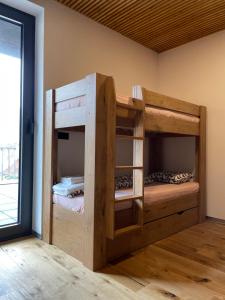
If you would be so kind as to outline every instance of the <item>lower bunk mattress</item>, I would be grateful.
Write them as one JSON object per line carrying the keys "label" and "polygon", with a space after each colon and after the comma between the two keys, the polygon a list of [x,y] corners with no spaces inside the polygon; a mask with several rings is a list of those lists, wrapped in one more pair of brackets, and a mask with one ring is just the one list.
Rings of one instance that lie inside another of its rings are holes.
{"label": "lower bunk mattress", "polygon": [[[144,221],[147,222],[178,212],[197,206],[198,198],[199,184],[196,182],[188,182],[181,184],[164,184],[154,183],[144,188]],[[61,206],[66,209],[74,212],[75,213],[82,214],[85,208],[85,204],[84,195],[81,195],[71,198],[54,194],[53,197],[53,203]],[[131,200],[126,202],[116,203],[115,206],[115,211],[119,214],[121,211],[128,210],[133,206]],[[115,197],[127,196],[133,194],[133,189],[123,189],[115,191]]]}

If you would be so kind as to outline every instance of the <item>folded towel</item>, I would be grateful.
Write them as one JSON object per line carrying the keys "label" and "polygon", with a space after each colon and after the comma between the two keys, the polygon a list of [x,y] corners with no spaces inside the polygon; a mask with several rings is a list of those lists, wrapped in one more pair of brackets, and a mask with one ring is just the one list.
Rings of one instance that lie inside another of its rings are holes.
{"label": "folded towel", "polygon": [[68,196],[72,194],[76,194],[77,191],[83,191],[84,189],[84,183],[74,184],[70,185],[61,183],[59,183],[53,186],[53,192],[59,195],[66,196]]}
{"label": "folded towel", "polygon": [[71,184],[75,184],[84,183],[84,177],[82,176],[75,176],[71,177],[67,176],[66,177],[62,177],[61,179],[61,183],[71,185]]}

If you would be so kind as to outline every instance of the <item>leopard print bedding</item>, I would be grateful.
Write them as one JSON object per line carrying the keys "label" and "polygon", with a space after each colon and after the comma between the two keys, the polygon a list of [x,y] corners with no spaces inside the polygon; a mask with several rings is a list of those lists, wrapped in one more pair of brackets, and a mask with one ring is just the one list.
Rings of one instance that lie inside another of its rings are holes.
{"label": "leopard print bedding", "polygon": [[160,171],[162,172],[156,172],[151,174],[152,179],[156,182],[168,183],[173,184],[179,184],[192,181],[193,179],[193,174],[191,173],[177,173],[165,171]]}
{"label": "leopard print bedding", "polygon": [[[159,171],[161,172],[156,172],[152,173],[149,175],[144,177],[144,186],[147,186],[154,182],[168,183],[171,184],[179,184],[192,181],[193,179],[193,174],[191,173],[176,173],[165,171]],[[122,176],[119,176],[115,177],[115,189],[118,190],[122,189],[131,188],[133,187],[133,176],[131,175],[126,175]],[[84,194],[84,190],[78,190],[73,193],[67,196],[70,198],[73,198]]]}
{"label": "leopard print bedding", "polygon": [[[166,171],[162,171],[160,172],[156,172],[152,173],[149,175],[144,177],[144,185],[146,186],[154,182],[168,183],[171,184],[179,184],[192,181],[193,179],[193,174],[191,173],[175,173]],[[133,185],[133,176],[131,175],[126,175],[122,176],[117,176],[115,179],[115,188],[116,190],[126,188],[131,188]]]}

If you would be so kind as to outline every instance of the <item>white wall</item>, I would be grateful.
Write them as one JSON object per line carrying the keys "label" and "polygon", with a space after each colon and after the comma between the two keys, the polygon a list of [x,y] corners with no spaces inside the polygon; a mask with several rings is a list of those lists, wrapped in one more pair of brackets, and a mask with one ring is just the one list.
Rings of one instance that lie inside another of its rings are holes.
{"label": "white wall", "polygon": [[225,31],[222,31],[163,53],[159,55],[158,82],[158,90],[165,94],[187,100],[188,101],[207,106],[208,114],[207,119],[207,214],[213,217],[225,219],[225,142],[224,134],[225,130],[225,38]]}
{"label": "white wall", "polygon": [[167,170],[173,172],[195,172],[195,138],[193,137],[165,137],[167,138],[163,138],[162,145],[162,163],[164,170]]}
{"label": "white wall", "polygon": [[157,54],[154,52],[123,36],[68,8],[52,0],[35,0],[36,3],[45,6],[45,89],[54,88],[60,86],[81,78],[90,73],[97,72],[113,76],[115,80],[117,90],[120,94],[131,95],[131,86],[134,84],[141,84],[149,88],[154,88],[156,83]]}
{"label": "white wall", "polygon": [[[63,176],[75,176],[84,175],[84,157],[85,145],[84,132],[69,132],[69,140],[58,140],[58,179]],[[132,141],[117,139],[116,146],[116,165],[132,165],[133,159],[133,143]],[[145,174],[148,174],[149,166],[149,142],[146,138],[144,145],[144,153],[145,169],[144,167]],[[127,170],[118,172],[117,171],[117,175],[127,174]]]}

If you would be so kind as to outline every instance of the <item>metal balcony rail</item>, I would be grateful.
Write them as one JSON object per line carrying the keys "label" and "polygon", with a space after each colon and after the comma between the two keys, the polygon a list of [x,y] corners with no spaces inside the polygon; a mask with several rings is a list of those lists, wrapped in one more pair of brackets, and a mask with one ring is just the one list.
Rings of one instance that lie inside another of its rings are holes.
{"label": "metal balcony rail", "polygon": [[6,178],[17,178],[18,176],[18,166],[19,158],[17,152],[18,152],[17,149],[16,145],[14,146],[0,146],[0,180],[2,181]]}

